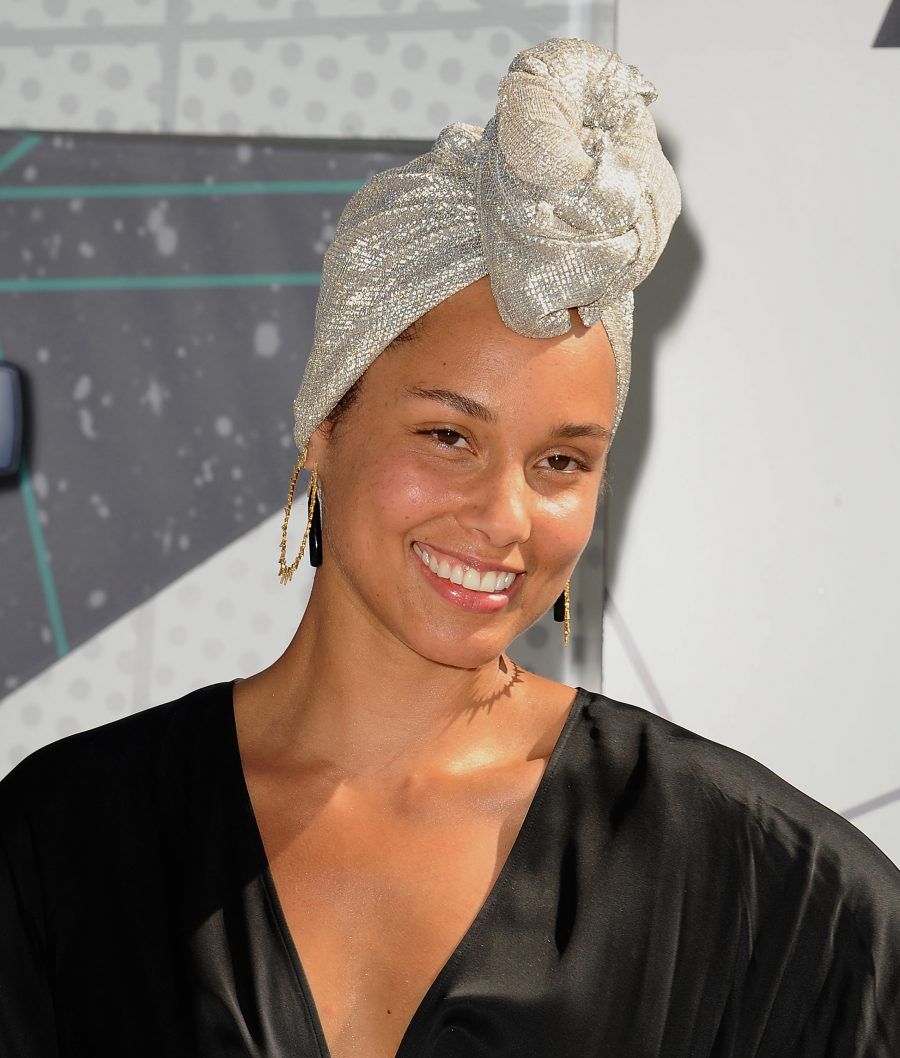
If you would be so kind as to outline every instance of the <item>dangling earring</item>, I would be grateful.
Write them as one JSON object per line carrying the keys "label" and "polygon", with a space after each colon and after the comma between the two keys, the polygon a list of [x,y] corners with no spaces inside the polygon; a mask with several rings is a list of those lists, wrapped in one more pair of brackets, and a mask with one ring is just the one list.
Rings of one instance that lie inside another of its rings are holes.
{"label": "dangling earring", "polygon": [[557,599],[554,604],[554,620],[563,623],[563,637],[564,647],[568,644],[570,628],[570,611],[569,594],[570,582],[567,580],[564,590]]}
{"label": "dangling earring", "polygon": [[322,537],[320,501],[317,493],[313,503],[313,510],[309,538],[309,562],[312,567],[318,567],[322,565],[323,552],[322,547]]}
{"label": "dangling earring", "polygon": [[[287,530],[292,504],[295,485],[300,472],[307,458],[308,443],[299,457],[291,478],[282,531],[279,565],[279,578],[282,585],[286,585],[291,579],[299,564],[304,552],[314,519],[319,509],[317,487],[318,483],[317,464],[313,467],[308,492],[308,517],[300,549],[296,558],[290,566],[285,565],[285,558],[287,542]],[[318,564],[321,564],[321,524],[319,519],[317,527]],[[311,547],[311,563],[314,558]]]}

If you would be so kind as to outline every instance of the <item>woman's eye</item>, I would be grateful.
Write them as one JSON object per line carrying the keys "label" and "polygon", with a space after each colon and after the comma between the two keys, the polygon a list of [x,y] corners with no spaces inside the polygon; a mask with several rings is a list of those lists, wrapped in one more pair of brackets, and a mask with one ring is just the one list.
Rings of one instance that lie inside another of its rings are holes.
{"label": "woman's eye", "polygon": [[560,472],[566,473],[570,473],[580,470],[587,470],[588,468],[586,464],[572,456],[563,453],[559,453],[545,457],[550,465],[550,469]]}
{"label": "woman's eye", "polygon": [[449,428],[437,428],[421,432],[433,437],[441,447],[457,447],[458,440],[464,440],[463,436],[459,433]]}

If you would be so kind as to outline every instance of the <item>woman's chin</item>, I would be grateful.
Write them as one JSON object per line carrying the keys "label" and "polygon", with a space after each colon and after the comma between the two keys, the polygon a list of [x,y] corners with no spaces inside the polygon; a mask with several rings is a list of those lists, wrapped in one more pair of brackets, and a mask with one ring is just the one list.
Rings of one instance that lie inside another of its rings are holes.
{"label": "woman's chin", "polygon": [[434,635],[430,636],[419,633],[409,645],[421,656],[437,664],[460,669],[474,670],[495,662],[508,646],[507,638],[489,634],[471,635],[465,638],[458,637],[450,639],[446,636]]}

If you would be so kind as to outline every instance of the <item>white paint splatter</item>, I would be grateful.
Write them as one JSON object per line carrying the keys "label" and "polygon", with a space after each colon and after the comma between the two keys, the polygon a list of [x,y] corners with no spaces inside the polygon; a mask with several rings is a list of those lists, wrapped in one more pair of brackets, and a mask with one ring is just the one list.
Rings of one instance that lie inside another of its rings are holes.
{"label": "white paint splatter", "polygon": [[80,242],[78,248],[79,253],[84,257],[90,259],[94,257],[96,252],[93,244],[86,242]]}
{"label": "white paint splatter", "polygon": [[254,333],[254,347],[257,354],[267,358],[275,357],[281,345],[280,330],[276,324],[270,321],[263,321],[257,324]]}
{"label": "white paint splatter", "polygon": [[87,398],[90,394],[92,390],[92,381],[89,375],[81,375],[76,382],[72,395],[74,400],[82,400]]}
{"label": "white paint splatter", "polygon": [[49,492],[49,484],[45,474],[41,472],[35,472],[32,476],[32,483],[35,495],[40,499],[45,499]]}
{"label": "white paint splatter", "polygon": [[233,431],[233,425],[232,420],[228,417],[223,415],[216,418],[215,423],[215,429],[218,435],[222,437],[229,437]]}
{"label": "white paint splatter", "polygon": [[81,407],[78,409],[79,415],[79,425],[82,435],[89,439],[97,439],[98,436],[96,432],[92,413],[87,407]]}
{"label": "white paint splatter", "polygon": [[162,414],[165,401],[170,397],[170,393],[158,380],[151,378],[148,383],[147,389],[140,399],[140,402],[148,405],[153,413],[158,416]]}
{"label": "white paint splatter", "polygon": [[106,592],[98,588],[90,592],[87,599],[87,604],[90,609],[98,609],[106,603],[107,599]]}

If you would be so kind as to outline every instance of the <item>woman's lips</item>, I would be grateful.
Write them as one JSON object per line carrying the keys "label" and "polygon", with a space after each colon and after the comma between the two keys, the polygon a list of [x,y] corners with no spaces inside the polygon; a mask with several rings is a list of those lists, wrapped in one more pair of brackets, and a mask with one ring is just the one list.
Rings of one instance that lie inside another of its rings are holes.
{"label": "woman's lips", "polygon": [[[518,592],[524,573],[516,574],[510,585],[503,590],[485,591],[465,587],[441,576],[431,570],[413,548],[413,559],[425,578],[441,597],[470,612],[487,613],[499,611],[509,604],[509,600]],[[416,547],[427,551],[427,546],[416,543]]]}

